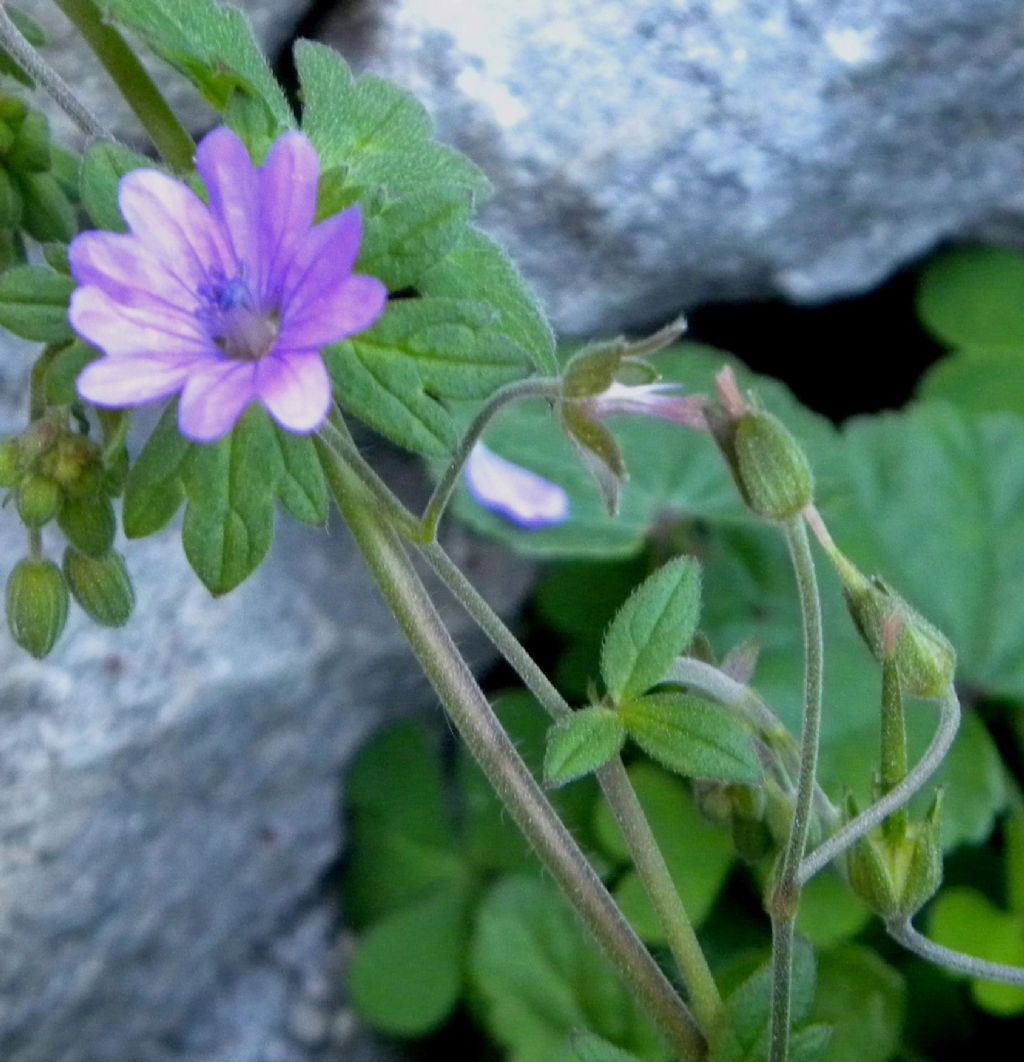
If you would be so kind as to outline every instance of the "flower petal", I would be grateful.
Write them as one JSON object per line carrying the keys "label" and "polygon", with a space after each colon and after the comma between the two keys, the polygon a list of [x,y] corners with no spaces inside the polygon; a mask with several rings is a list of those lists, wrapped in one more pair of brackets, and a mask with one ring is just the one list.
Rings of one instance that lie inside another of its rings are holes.
{"label": "flower petal", "polygon": [[155,170],[136,170],[125,175],[120,181],[118,197],[121,212],[132,231],[151,254],[160,260],[190,290],[197,291],[211,272],[225,273],[233,265],[228,256],[228,250],[209,211],[195,193],[183,183]]}
{"label": "flower petal", "polygon": [[375,277],[355,275],[342,280],[333,288],[322,288],[319,298],[306,303],[299,314],[290,306],[281,322],[280,343],[290,348],[314,349],[342,339],[368,328],[380,315],[386,303],[388,293],[384,284]]}
{"label": "flower petal", "polygon": [[472,496],[483,506],[496,512],[522,527],[534,529],[562,522],[569,516],[569,498],[563,488],[529,470],[504,459],[479,441],[472,449],[464,471],[465,483]]}
{"label": "flower petal", "polygon": [[265,357],[257,365],[255,388],[260,399],[277,422],[287,430],[298,433],[309,433],[316,430],[326,418],[331,402],[331,381],[320,353],[311,351],[290,351]]}
{"label": "flower petal", "polygon": [[71,325],[80,336],[109,355],[120,356],[157,354],[176,355],[184,358],[209,357],[215,353],[199,321],[175,310],[152,305],[141,307],[126,305],[116,301],[102,288],[90,285],[76,289],[71,298],[68,315]]}
{"label": "flower petal", "polygon": [[98,286],[118,301],[136,307],[157,305],[163,312],[175,310],[186,316],[193,316],[200,303],[198,295],[171,272],[141,244],[138,238],[129,234],[100,231],[86,231],[77,236],[68,247],[68,260],[73,275],[78,284]]}
{"label": "flower petal", "polygon": [[[211,213],[221,224],[230,242],[234,260],[230,275],[240,269],[251,274],[260,260],[260,216],[262,203],[259,197],[260,176],[252,163],[247,149],[239,137],[227,127],[219,127],[206,135],[198,145],[195,158],[196,166],[208,193]],[[252,283],[255,277],[245,274],[242,278]]]}
{"label": "flower petal", "polygon": [[319,160],[316,150],[303,134],[293,131],[282,135],[274,142],[259,173],[259,197],[258,212],[261,223],[261,251],[259,263],[255,263],[257,290],[268,300],[277,302],[284,275],[299,244],[308,234],[313,222],[316,206],[319,171]]}
{"label": "flower petal", "polygon": [[189,373],[189,365],[176,358],[155,354],[133,357],[103,357],[87,365],[77,379],[77,389],[82,398],[96,406],[118,408],[139,405],[167,397],[180,389]]}
{"label": "flower petal", "polygon": [[324,290],[332,290],[350,276],[358,254],[362,228],[360,208],[356,205],[322,221],[311,229],[299,245],[283,278],[280,294],[281,315],[302,316],[306,305],[317,301]]}
{"label": "flower petal", "polygon": [[184,387],[179,408],[179,428],[185,436],[199,442],[213,442],[229,432],[247,405],[256,397],[254,385],[255,363],[223,360],[208,365],[190,374]]}

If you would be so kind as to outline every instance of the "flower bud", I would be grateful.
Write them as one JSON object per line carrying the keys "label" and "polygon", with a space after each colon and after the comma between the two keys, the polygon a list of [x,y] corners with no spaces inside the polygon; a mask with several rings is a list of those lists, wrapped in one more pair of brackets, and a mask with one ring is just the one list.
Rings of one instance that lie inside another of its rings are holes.
{"label": "flower bud", "polygon": [[872,653],[880,663],[888,659],[895,663],[902,691],[910,696],[933,698],[942,696],[953,681],[956,663],[956,653],[947,638],[878,577],[869,579],[843,572],[847,605],[854,622]]}
{"label": "flower bud", "polygon": [[22,522],[29,528],[40,528],[56,516],[62,502],[62,495],[59,485],[53,480],[40,474],[31,474],[23,480],[18,489],[17,500],[17,509]]}
{"label": "flower bud", "polygon": [[101,558],[92,558],[69,545],[65,552],[63,566],[64,576],[77,602],[94,621],[102,626],[115,627],[123,626],[129,618],[134,606],[134,594],[130,578],[120,553],[112,552]]}
{"label": "flower bud", "polygon": [[58,525],[70,543],[88,556],[100,558],[106,555],[112,547],[116,530],[116,520],[113,507],[109,499],[100,494],[83,497],[66,497],[58,515]]}
{"label": "flower bud", "polygon": [[21,224],[23,209],[23,203],[21,193],[7,170],[0,165],[0,229],[16,229]]}
{"label": "flower bud", "polygon": [[773,834],[767,824],[762,820],[745,819],[737,816],[732,819],[732,836],[734,847],[741,858],[748,863],[757,863],[775,849]]}
{"label": "flower bud", "polygon": [[68,242],[74,237],[77,229],[74,209],[56,179],[49,172],[20,174],[19,183],[24,208],[21,225],[29,235],[41,243],[53,241]]}
{"label": "flower bud", "polygon": [[32,110],[27,113],[16,132],[14,142],[7,155],[5,161],[8,168],[14,172],[25,173],[45,172],[50,166],[50,142],[48,126],[45,116],[40,112]]}
{"label": "flower bud", "polygon": [[68,608],[68,591],[60,570],[52,561],[25,558],[16,565],[9,576],[6,589],[6,608],[9,627],[15,641],[38,660],[49,653],[65,626]]}
{"label": "flower bud", "polygon": [[813,500],[813,476],[807,459],[799,445],[781,421],[765,411],[755,410],[743,415],[736,424],[732,440],[737,483],[746,503],[755,513],[770,520],[785,521],[793,519]]}
{"label": "flower bud", "polygon": [[910,919],[937,891],[943,879],[943,854],[941,828],[942,791],[938,790],[924,821],[912,827],[907,839],[914,844],[906,874],[901,903],[901,914]]}
{"label": "flower bud", "polygon": [[0,488],[10,489],[16,485],[20,477],[20,462],[18,440],[15,436],[0,441]]}
{"label": "flower bud", "polygon": [[16,133],[25,119],[28,112],[27,106],[21,97],[12,93],[0,92],[0,121]]}
{"label": "flower bud", "polygon": [[85,496],[93,494],[100,489],[103,477],[101,449],[96,443],[78,434],[66,433],[59,439],[51,453],[46,456],[45,472],[70,494],[78,496]]}

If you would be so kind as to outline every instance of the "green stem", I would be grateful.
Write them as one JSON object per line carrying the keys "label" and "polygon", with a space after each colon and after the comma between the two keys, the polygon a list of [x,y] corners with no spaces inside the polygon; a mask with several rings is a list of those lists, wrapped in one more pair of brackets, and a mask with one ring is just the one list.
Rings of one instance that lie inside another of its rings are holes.
{"label": "green stem", "polygon": [[0,2],[0,44],[11,56],[55,101],[86,136],[92,139],[114,140],[113,136],[80,102],[77,95],[56,71],[52,68],[23,36]]}
{"label": "green stem", "polygon": [[[907,742],[903,700],[897,668],[894,661],[886,660],[883,664],[880,775],[881,796],[885,796],[894,790],[906,777],[908,769]],[[882,828],[885,835],[890,841],[898,841],[906,835],[908,816],[905,804],[884,821]]]}
{"label": "green stem", "polygon": [[[665,933],[666,940],[689,992],[697,1018],[704,1029],[714,1029],[721,1015],[722,999],[700,944],[630,779],[619,756],[597,771],[597,778],[629,849],[635,867]],[[435,543],[421,548],[421,552],[451,593],[484,632],[553,719],[557,721],[571,715],[572,709],[511,631],[441,547]]]}
{"label": "green stem", "polygon": [[790,1024],[793,940],[800,895],[799,871],[808,839],[815,788],[821,717],[823,674],[823,642],[820,597],[807,531],[801,519],[797,518],[785,526],[785,534],[797,583],[803,621],[805,657],[804,709],[797,791],[789,836],[768,906],[773,928],[772,995],[770,1062],[787,1062]]}
{"label": "green stem", "polygon": [[103,21],[102,13],[94,0],[53,0],[73,24],[106,70],[146,131],[159,153],[173,170],[187,172],[193,165],[195,144],[166,101],[147,71],[116,29]]}
{"label": "green stem", "polygon": [[319,438],[315,441],[331,492],[385,598],[425,672],[482,769],[542,861],[632,989],[654,1017],[681,1059],[697,1062],[705,1056],[706,1044],[694,1019],[620,912],[583,854],[550,805],[498,721],[451,638],[404,551],[396,532],[385,521],[375,498],[339,454]]}
{"label": "green stem", "polygon": [[561,384],[557,378],[532,378],[512,383],[498,390],[480,410],[460,440],[452,459],[431,495],[422,517],[421,540],[429,543],[436,540],[437,528],[458,482],[459,477],[474,446],[480,439],[484,431],[497,412],[510,403],[529,398],[541,398],[554,399],[558,396]]}

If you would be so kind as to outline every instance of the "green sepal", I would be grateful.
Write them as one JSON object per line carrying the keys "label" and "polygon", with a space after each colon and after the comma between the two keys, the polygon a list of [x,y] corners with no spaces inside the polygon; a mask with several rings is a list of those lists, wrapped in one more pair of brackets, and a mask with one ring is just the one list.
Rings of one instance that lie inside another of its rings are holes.
{"label": "green sepal", "polygon": [[21,223],[23,212],[23,199],[17,183],[5,167],[0,166],[0,229],[17,229]]}
{"label": "green sepal", "polygon": [[559,410],[562,427],[583,462],[595,480],[609,515],[618,515],[621,491],[629,475],[619,446],[614,436],[606,427],[587,413],[584,408],[569,402],[560,403]]}
{"label": "green sepal", "polygon": [[102,626],[116,628],[126,624],[134,607],[134,590],[121,554],[112,551],[101,557],[89,556],[70,545],[64,550],[63,573],[72,594],[79,605],[93,621]]}
{"label": "green sepal", "polygon": [[100,493],[90,496],[66,497],[57,518],[58,525],[68,541],[84,554],[94,558],[102,558],[111,551],[116,532],[116,517],[110,499]]}
{"label": "green sepal", "polygon": [[50,168],[50,139],[47,119],[41,112],[29,109],[15,134],[14,141],[4,160],[5,166],[14,173],[33,173],[44,172]]}

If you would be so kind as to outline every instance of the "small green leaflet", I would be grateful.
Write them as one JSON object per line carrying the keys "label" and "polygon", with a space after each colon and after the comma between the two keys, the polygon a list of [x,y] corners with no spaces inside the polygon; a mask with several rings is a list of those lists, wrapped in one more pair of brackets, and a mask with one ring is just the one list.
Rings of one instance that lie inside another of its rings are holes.
{"label": "small green leaflet", "polygon": [[620,751],[626,736],[625,729],[617,713],[607,708],[595,706],[574,712],[549,730],[544,765],[544,779],[550,785],[561,785],[581,777],[601,767]]}
{"label": "small green leaflet", "polygon": [[523,350],[495,329],[495,314],[484,304],[464,300],[435,298],[393,300],[375,326],[325,351],[327,363],[336,384],[338,400],[361,419],[402,447],[430,456],[444,456],[459,438],[453,418],[439,399],[479,399],[488,396],[496,387],[524,376],[528,368]]}
{"label": "small green leaflet", "polygon": [[46,267],[16,266],[0,274],[0,326],[22,338],[40,342],[51,343],[74,339],[74,335],[67,319],[68,302],[76,284],[70,277]]}
{"label": "small green leaflet", "polygon": [[601,657],[601,673],[612,701],[616,703],[636,697],[663,679],[674,658],[687,648],[694,635],[699,617],[701,576],[700,567],[693,558],[679,557],[669,562],[643,582],[626,601],[610,624],[603,643]]}
{"label": "small green leaflet", "polygon": [[160,529],[187,498],[183,535],[185,553],[197,574],[213,595],[226,593],[245,579],[261,563],[273,539],[275,497],[301,522],[323,524],[327,514],[327,493],[311,438],[281,431],[258,404],[251,404],[228,437],[209,445],[194,444],[180,435],[177,425],[177,405],[173,402],[167,410],[129,473],[124,504],[124,527],[129,537],[143,537]]}
{"label": "small green leaflet", "polygon": [[635,1055],[625,1052],[614,1046],[607,1041],[588,1032],[582,1032],[571,1035],[571,1044],[576,1058],[581,1062],[640,1062]]}
{"label": "small green leaflet", "polygon": [[138,34],[152,50],[192,82],[214,108],[223,111],[234,89],[243,89],[261,101],[281,128],[293,127],[294,119],[284,93],[274,77],[260,47],[255,40],[248,19],[238,8],[208,0],[100,0],[101,5],[111,18]]}
{"label": "small green leaflet", "polygon": [[160,168],[156,163],[142,155],[116,144],[96,144],[87,150],[82,161],[79,182],[79,190],[82,203],[95,225],[102,229],[113,231],[127,231],[127,227],[121,215],[118,205],[118,188],[120,179],[126,174],[140,168]]}
{"label": "small green leaflet", "polygon": [[670,769],[688,777],[754,783],[762,778],[762,770],[754,749],[752,738],[746,727],[728,710],[703,699],[676,692],[650,694],[622,705],[619,710],[619,716],[630,736],[647,754]]}

